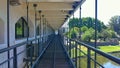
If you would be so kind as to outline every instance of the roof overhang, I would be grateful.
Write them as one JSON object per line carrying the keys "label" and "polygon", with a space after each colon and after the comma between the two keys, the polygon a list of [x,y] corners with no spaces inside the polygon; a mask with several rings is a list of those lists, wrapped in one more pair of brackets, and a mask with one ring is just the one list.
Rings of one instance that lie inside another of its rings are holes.
{"label": "roof overhang", "polygon": [[[37,9],[36,7],[37,10],[38,11],[41,10],[42,11],[42,15],[44,15],[44,19],[45,17],[47,21],[54,30],[55,28],[55,30],[60,28],[65,22],[68,18],[69,17],[70,17],[77,8],[78,6],[83,4],[85,0],[27,0],[29,4],[29,11],[30,15],[34,15],[34,11],[35,13],[34,9],[33,4],[37,4]],[[26,3],[25,0],[24,0],[22,5],[25,7],[26,7]],[[39,14],[37,11],[37,13],[37,20],[40,20],[39,17],[38,13]]]}

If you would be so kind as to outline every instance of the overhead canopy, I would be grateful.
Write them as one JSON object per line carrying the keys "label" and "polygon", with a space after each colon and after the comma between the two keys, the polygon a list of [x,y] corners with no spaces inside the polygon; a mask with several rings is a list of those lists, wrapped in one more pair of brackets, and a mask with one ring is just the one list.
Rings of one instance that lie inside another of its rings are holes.
{"label": "overhead canopy", "polygon": [[[37,4],[37,8],[36,8],[38,12],[40,9],[42,12],[42,16],[43,14],[45,19],[46,17],[46,20],[50,25],[53,29],[57,29],[61,27],[67,19],[75,10],[79,5],[82,5],[85,0],[28,0],[29,4],[29,11],[31,15],[33,14],[34,16],[34,9],[33,4]],[[39,21],[39,16],[37,11],[37,21],[38,19]],[[25,1],[23,5],[26,6],[26,5]]]}

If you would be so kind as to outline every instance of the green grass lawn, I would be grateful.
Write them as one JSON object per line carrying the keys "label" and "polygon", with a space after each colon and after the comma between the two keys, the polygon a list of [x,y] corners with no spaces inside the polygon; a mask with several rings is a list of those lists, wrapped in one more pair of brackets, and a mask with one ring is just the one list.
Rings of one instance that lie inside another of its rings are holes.
{"label": "green grass lawn", "polygon": [[[109,52],[120,51],[120,46],[100,46],[98,47],[99,49],[100,50],[107,53]],[[82,51],[86,53],[87,55],[87,48],[83,46],[81,46]],[[75,57],[75,48],[70,50],[72,51],[71,52],[72,56],[70,57],[73,57],[73,53]],[[80,56],[80,52],[81,51],[77,50],[77,55]],[[82,54],[81,52],[81,56],[84,56],[83,52]],[[91,53],[92,54],[94,54],[93,50]],[[79,47],[78,46],[78,48],[79,48]]]}
{"label": "green grass lawn", "polygon": [[120,51],[120,46],[99,46],[99,49],[104,52],[109,52]]}

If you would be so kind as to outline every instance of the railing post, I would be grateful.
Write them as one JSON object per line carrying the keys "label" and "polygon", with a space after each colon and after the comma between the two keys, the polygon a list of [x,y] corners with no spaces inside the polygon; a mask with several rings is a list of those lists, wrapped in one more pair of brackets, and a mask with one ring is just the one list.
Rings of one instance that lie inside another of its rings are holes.
{"label": "railing post", "polygon": [[13,62],[13,68],[17,68],[17,51],[15,47],[13,50],[13,57],[14,55]]}
{"label": "railing post", "polygon": [[30,52],[30,65],[32,68],[32,58],[34,54],[33,49],[33,45],[31,43]]}
{"label": "railing post", "polygon": [[80,44],[79,49],[80,49],[79,54],[79,68],[81,68],[81,46]]}
{"label": "railing post", "polygon": [[77,68],[77,57],[78,59],[77,54],[77,45],[78,45],[76,41],[75,43],[75,62],[76,68]]}
{"label": "railing post", "polygon": [[[98,15],[97,14],[98,10],[97,12],[98,8],[98,3],[97,5],[98,1],[99,0],[95,0],[95,43],[94,47],[97,48],[97,24],[98,26],[97,21],[97,17]],[[95,51],[94,57],[95,55],[94,59],[97,60],[97,53]],[[94,68],[96,68],[96,63],[94,61]]]}
{"label": "railing post", "polygon": [[70,44],[69,49],[69,54],[71,58],[71,38],[69,41]]}
{"label": "railing post", "polygon": [[[81,15],[82,17],[82,10],[81,12],[82,9],[80,4],[79,13],[79,27],[80,29],[79,38],[81,41],[81,28],[82,20]],[[79,68],[81,68],[81,46],[80,44],[79,49],[80,49],[79,56]]]}
{"label": "railing post", "polygon": [[90,60],[91,54],[89,47],[87,50],[87,68],[91,68],[91,60],[90,62],[91,58]]}
{"label": "railing post", "polygon": [[68,46],[69,48],[68,43],[68,37],[67,40],[67,52],[68,50]]}
{"label": "railing post", "polygon": [[44,40],[42,35],[42,44],[41,42],[42,46],[41,44],[42,50],[44,49],[43,46]]}
{"label": "railing post", "polygon": [[67,49],[68,47],[68,51],[69,53],[70,42],[68,37],[68,45]]}
{"label": "railing post", "polygon": [[40,40],[38,38],[38,53],[37,51],[38,55],[39,57],[40,51]]}
{"label": "railing post", "polygon": [[72,50],[73,48],[72,54],[73,52],[73,58],[75,58],[75,46],[74,48],[75,44],[75,41],[73,41]]}
{"label": "railing post", "polygon": [[42,35],[40,38],[40,54],[42,51]]}

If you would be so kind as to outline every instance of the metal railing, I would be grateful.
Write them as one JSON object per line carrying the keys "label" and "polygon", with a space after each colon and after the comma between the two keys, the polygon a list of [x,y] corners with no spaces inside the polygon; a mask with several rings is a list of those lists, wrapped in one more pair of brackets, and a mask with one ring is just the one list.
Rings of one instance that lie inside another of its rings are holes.
{"label": "metal railing", "polygon": [[45,52],[47,48],[48,48],[50,43],[52,42],[53,38],[53,37],[52,35],[50,39],[49,37],[49,42],[47,42],[46,46],[42,51],[41,53],[35,61],[33,65],[32,64],[31,68],[37,68],[39,66],[39,62],[42,56]]}
{"label": "metal railing", "polygon": [[[47,46],[47,45],[46,43],[46,47],[44,45],[44,49],[43,46],[44,44],[41,40],[41,38],[36,38],[38,39],[35,39],[23,42],[9,47],[10,48],[5,48],[0,50],[0,54],[1,56],[4,52],[5,53],[9,51],[11,55],[10,54],[10,59],[6,59],[8,58],[2,60],[5,60],[0,62],[0,67],[4,68],[18,68],[18,62],[21,62],[23,60],[18,61],[19,55],[23,53],[27,54],[26,55],[25,57],[24,55],[23,62],[25,62],[26,63],[24,67],[20,67],[23,68],[30,68],[35,64],[38,59],[43,53],[44,51]],[[18,48],[22,46],[26,46],[22,51],[18,52]],[[11,63],[10,67],[8,67],[7,63],[10,62]],[[49,42],[51,41],[49,40],[48,39],[47,43]],[[37,43],[33,43],[36,41],[37,41]],[[30,47],[27,47],[28,46]],[[35,49],[36,48],[38,49]],[[43,50],[40,50],[41,49]]]}
{"label": "metal railing", "polygon": [[[101,56],[108,60],[119,66],[120,66],[120,58],[118,58],[107,53],[100,51],[100,50],[93,47],[87,44],[85,44],[85,43],[74,39],[70,39],[66,37],[64,37],[64,43],[66,46],[66,48],[70,57],[71,57],[71,60],[72,58],[74,63],[76,67],[77,68],[105,68],[103,64],[101,62],[97,61],[100,60],[100,58],[98,57],[97,58],[99,60],[96,60],[94,58],[94,54],[96,51],[97,55],[98,56]],[[93,67],[95,66],[91,64],[94,63],[96,64],[96,67]],[[84,58],[84,63],[82,62],[83,60]],[[85,50],[81,49],[84,48],[85,48]],[[84,67],[82,67],[83,64]]]}
{"label": "metal railing", "polygon": [[75,65],[72,60],[69,53],[67,53],[67,49],[64,45],[64,38],[63,40],[61,35],[60,43],[61,41],[62,46],[65,51],[64,51],[66,55],[68,58],[69,62],[71,66],[71,68],[76,68]]}

